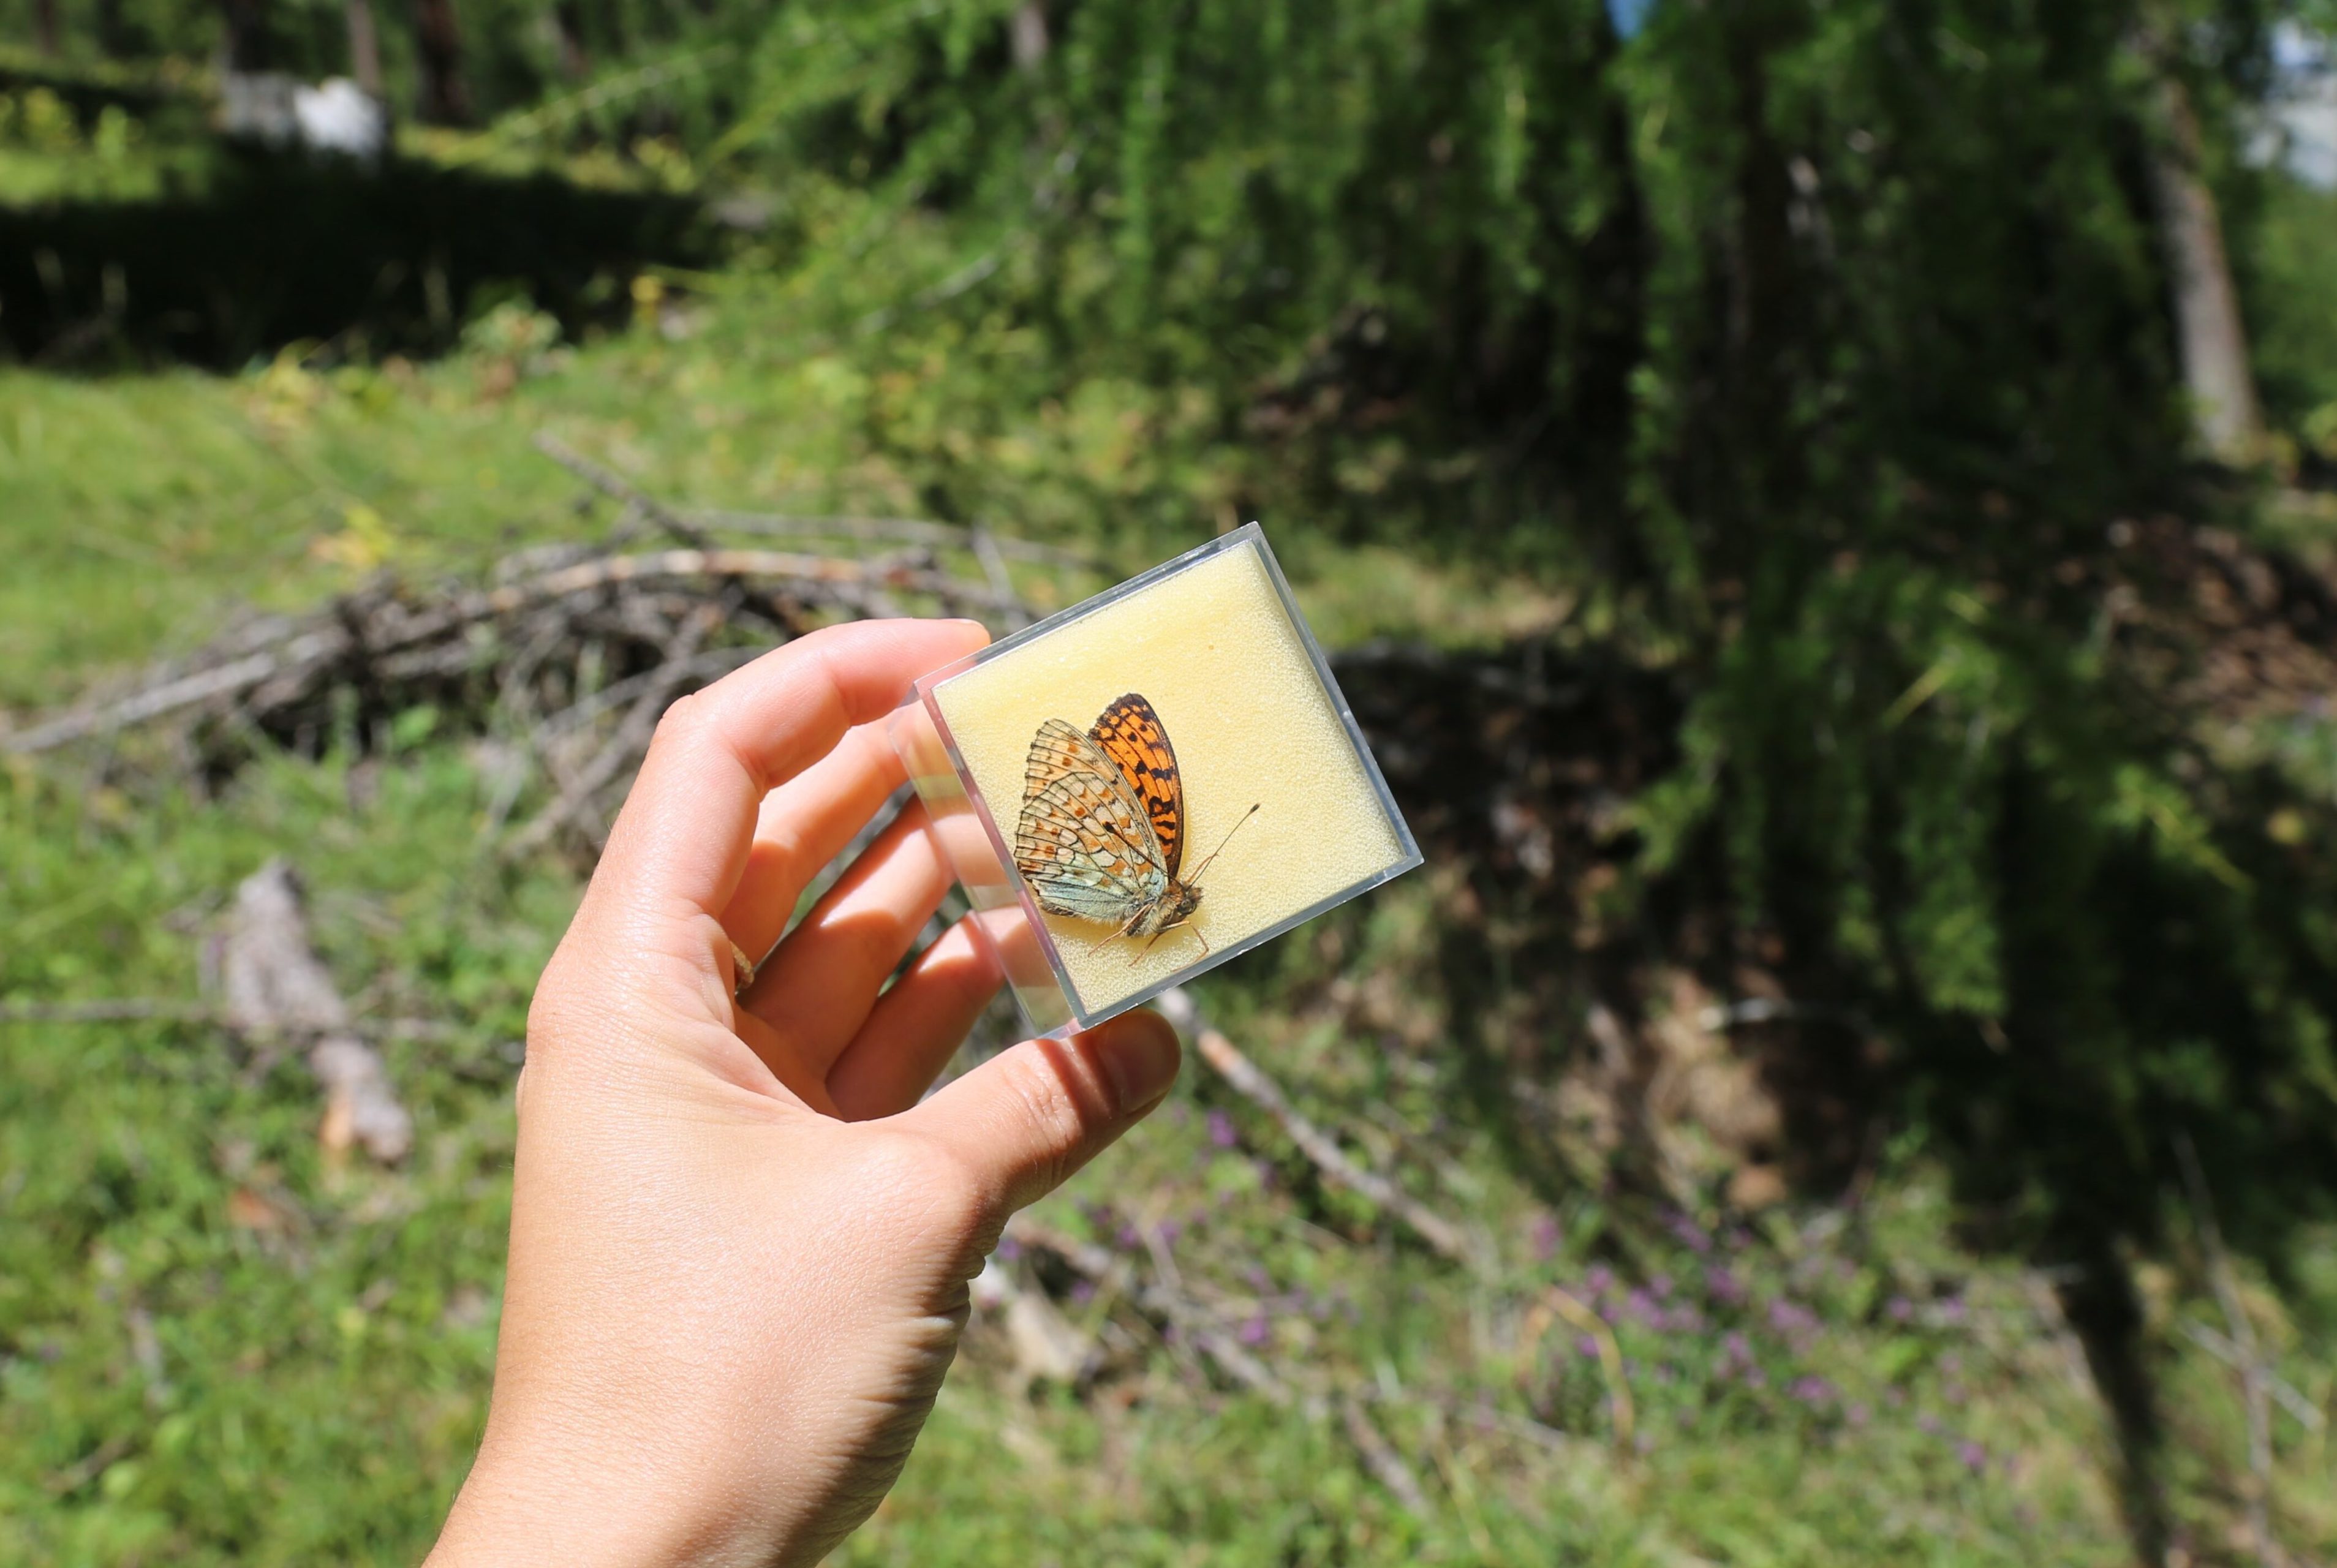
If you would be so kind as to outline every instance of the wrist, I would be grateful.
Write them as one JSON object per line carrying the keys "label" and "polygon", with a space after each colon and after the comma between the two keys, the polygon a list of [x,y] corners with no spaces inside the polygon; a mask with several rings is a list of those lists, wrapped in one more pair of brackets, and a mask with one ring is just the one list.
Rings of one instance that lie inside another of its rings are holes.
{"label": "wrist", "polygon": [[701,1477],[678,1476],[653,1464],[602,1462],[558,1443],[498,1443],[492,1433],[457,1496],[425,1568],[488,1568],[557,1562],[581,1568],[640,1568],[656,1565],[784,1560],[783,1539],[771,1534],[758,1512],[724,1505]]}

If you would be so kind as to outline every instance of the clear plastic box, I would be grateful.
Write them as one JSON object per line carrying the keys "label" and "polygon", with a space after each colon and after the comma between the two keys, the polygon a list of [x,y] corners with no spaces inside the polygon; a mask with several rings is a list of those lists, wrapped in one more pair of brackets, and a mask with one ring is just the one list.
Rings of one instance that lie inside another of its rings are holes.
{"label": "clear plastic box", "polygon": [[1258,525],[1254,522],[922,677],[890,726],[944,856],[955,873],[1033,1034],[1060,1036],[1094,1026],[1420,864],[1422,857]]}

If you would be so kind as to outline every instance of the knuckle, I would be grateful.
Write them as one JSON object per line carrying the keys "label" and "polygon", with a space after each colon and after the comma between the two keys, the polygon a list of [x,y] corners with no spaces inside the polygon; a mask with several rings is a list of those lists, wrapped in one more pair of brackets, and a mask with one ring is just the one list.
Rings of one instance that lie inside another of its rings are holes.
{"label": "knuckle", "polygon": [[1051,1190],[1069,1175],[1089,1135],[1090,1116],[1055,1066],[1035,1052],[1017,1051],[1001,1058],[1001,1071],[1008,1104],[1012,1105],[1023,1135],[1020,1141],[1032,1157],[1026,1168],[1029,1178],[1040,1191]]}
{"label": "knuckle", "polygon": [[656,738],[672,745],[702,733],[708,726],[712,706],[702,690],[684,695],[669,705],[660,717],[655,731]]}

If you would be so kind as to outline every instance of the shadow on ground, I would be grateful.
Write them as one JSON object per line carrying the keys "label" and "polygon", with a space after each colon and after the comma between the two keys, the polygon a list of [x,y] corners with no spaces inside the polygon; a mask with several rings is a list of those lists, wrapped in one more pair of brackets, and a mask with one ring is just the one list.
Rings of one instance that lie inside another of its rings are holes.
{"label": "shadow on ground", "polygon": [[0,343],[21,361],[84,371],[124,370],[163,360],[230,369],[293,341],[335,341],[372,353],[430,354],[451,346],[466,317],[486,299],[522,295],[572,329],[627,308],[624,281],[649,263],[697,266],[712,258],[713,232],[691,198],[589,190],[546,173],[516,179],[395,160],[376,170],[250,150],[223,149],[200,190],[144,200],[71,200],[0,210]]}

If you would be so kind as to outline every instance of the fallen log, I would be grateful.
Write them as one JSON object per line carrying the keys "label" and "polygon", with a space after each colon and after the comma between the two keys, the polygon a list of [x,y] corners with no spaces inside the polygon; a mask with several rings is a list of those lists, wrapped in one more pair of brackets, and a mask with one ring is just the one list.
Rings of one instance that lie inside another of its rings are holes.
{"label": "fallen log", "polygon": [[396,1097],[380,1056],[353,1029],[348,1008],[311,943],[298,887],[288,863],[277,858],[240,883],[220,955],[220,975],[228,1015],[240,1031],[257,1037],[284,1036],[308,1038],[308,1063],[327,1095],[319,1140],[328,1156],[340,1156],[354,1144],[382,1163],[395,1163],[410,1152],[414,1134],[411,1116]]}

